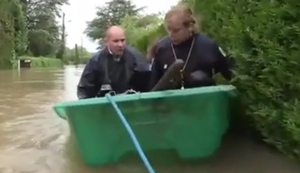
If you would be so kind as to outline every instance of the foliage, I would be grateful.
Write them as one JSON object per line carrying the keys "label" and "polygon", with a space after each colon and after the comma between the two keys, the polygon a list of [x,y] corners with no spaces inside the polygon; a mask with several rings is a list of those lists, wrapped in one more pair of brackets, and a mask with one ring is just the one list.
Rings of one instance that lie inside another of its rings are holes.
{"label": "foliage", "polygon": [[56,58],[61,59],[62,61],[65,52],[66,42],[66,38],[65,23],[65,13],[63,13],[62,20],[61,39],[59,45],[59,47],[56,53]]}
{"label": "foliage", "polygon": [[28,38],[29,43],[28,48],[28,52],[35,56],[54,56],[56,53],[59,47],[58,45],[61,45],[61,29],[57,21],[56,22],[56,17],[60,17],[60,7],[65,4],[68,4],[68,0],[22,0],[23,5],[26,12],[26,18],[28,22],[28,27],[29,31]]}
{"label": "foliage", "polygon": [[23,56],[18,58],[21,60],[30,60],[31,62],[31,68],[61,68],[63,64],[61,60],[56,58],[40,57],[35,57]]}
{"label": "foliage", "polygon": [[53,41],[52,37],[48,31],[41,29],[36,29],[38,30],[33,30],[29,32],[29,37],[28,37],[30,45],[29,43],[28,47],[33,56],[39,57],[40,56],[45,55],[49,55],[53,54],[56,48],[54,44],[53,45]]}
{"label": "foliage", "polygon": [[25,53],[27,48],[28,42],[27,38],[28,36],[28,30],[27,26],[26,17],[24,13],[23,7],[21,4],[17,3],[16,5],[18,4],[17,8],[14,9],[13,13],[15,17],[14,18],[14,28],[15,30],[14,35],[15,39],[14,39],[16,55],[21,55]]}
{"label": "foliage", "polygon": [[25,52],[27,44],[27,31],[25,19],[22,9],[22,7],[18,0],[1,0],[0,3],[0,59],[0,68],[10,68],[16,64],[15,57],[16,54],[21,54]]}
{"label": "foliage", "polygon": [[138,48],[143,49],[142,47],[144,47],[147,49],[148,42],[145,43],[140,41],[139,39],[144,37],[148,38],[149,34],[150,36],[153,31],[155,31],[155,35],[158,28],[161,27],[162,19],[159,18],[158,15],[154,14],[149,14],[151,15],[146,15],[132,16],[126,15],[122,20],[121,26],[125,29],[127,38],[127,43],[133,46]]}
{"label": "foliage", "polygon": [[60,6],[67,3],[67,0],[1,0],[0,3],[0,62],[0,68],[10,68],[16,66],[16,56],[27,54],[31,54],[37,56],[54,56],[57,51],[58,45],[62,43],[60,36],[60,28],[55,19],[60,14]]}
{"label": "foliage", "polygon": [[[234,72],[236,76],[232,83],[239,89],[242,103],[245,108],[245,115],[240,115],[241,125],[249,125],[251,130],[257,131],[263,138],[265,142],[274,146],[281,151],[289,156],[300,159],[300,120],[299,116],[300,110],[299,98],[300,92],[300,74],[299,67],[300,61],[299,57],[300,51],[300,22],[298,18],[300,17],[300,2],[295,0],[287,1],[281,1],[277,0],[269,1],[260,1],[256,0],[250,1],[222,0],[208,1],[210,0],[189,0],[182,3],[189,5],[195,12],[200,23],[199,27],[218,42],[228,55],[234,58],[235,63]],[[149,43],[155,36],[150,34],[135,41],[141,43]],[[141,50],[145,51],[146,46],[139,46]],[[160,35],[164,32],[157,30],[157,34]]]}
{"label": "foliage", "polygon": [[71,49],[67,48],[65,50],[65,54],[64,58],[63,58],[65,62],[63,63],[70,64],[85,64],[91,57],[92,56],[90,52],[89,52],[83,47],[75,45],[75,47]]}
{"label": "foliage", "polygon": [[96,16],[98,16],[96,18],[89,22],[88,21],[88,26],[85,32],[86,33],[88,37],[93,38],[91,39],[96,40],[104,37],[106,29],[110,26],[113,25],[120,25],[123,18],[123,17],[127,15],[132,16],[137,16],[139,13],[143,8],[138,8],[133,4],[131,0],[111,0],[107,2],[106,2],[104,6],[101,6],[97,8]]}
{"label": "foliage", "polygon": [[216,39],[227,51],[230,56],[234,57],[236,65],[235,70],[236,77],[233,83],[240,91],[243,103],[247,106],[245,119],[249,121],[254,129],[260,132],[266,142],[273,145],[283,152],[291,156],[300,158],[300,120],[299,116],[300,108],[299,100],[300,90],[299,66],[300,60],[298,55],[300,54],[300,22],[298,19],[300,16],[300,1],[249,1],[219,0],[213,1],[203,0],[194,2],[194,12],[200,12],[205,17],[203,23],[203,29]]}

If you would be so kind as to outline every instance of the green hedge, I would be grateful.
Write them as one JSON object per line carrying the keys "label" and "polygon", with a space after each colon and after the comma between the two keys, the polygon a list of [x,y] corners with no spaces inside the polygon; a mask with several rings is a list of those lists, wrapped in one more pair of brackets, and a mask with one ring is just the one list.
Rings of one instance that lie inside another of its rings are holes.
{"label": "green hedge", "polygon": [[63,64],[61,60],[56,58],[40,57],[21,57],[18,59],[23,60],[31,60],[31,67],[34,68],[59,68],[63,66]]}
{"label": "green hedge", "polygon": [[[242,102],[245,107],[245,114],[241,114],[239,118],[241,125],[250,125],[251,129],[258,132],[262,136],[264,141],[274,146],[282,152],[289,156],[296,158],[300,161],[300,102],[300,38],[300,1],[293,0],[289,1],[280,1],[276,0],[272,1],[218,0],[191,0],[187,2],[190,4],[197,16],[201,16],[202,25],[199,27],[218,42],[235,61],[235,67],[234,69],[236,77],[231,83],[239,89]],[[155,37],[151,34],[147,37],[144,37],[136,41],[140,50],[145,51],[148,43]],[[151,32],[162,34],[162,31],[155,31]]]}
{"label": "green hedge", "polygon": [[203,29],[218,41],[231,56],[235,58],[236,65],[235,67],[236,79],[232,82],[240,91],[243,103],[246,107],[246,113],[245,120],[251,123],[253,129],[259,131],[265,141],[290,156],[300,159],[300,106],[299,102],[300,90],[300,71],[299,69],[300,61],[299,57],[300,53],[300,19],[300,1],[254,1],[216,0],[214,1],[203,0],[194,2],[194,11],[203,16]]}

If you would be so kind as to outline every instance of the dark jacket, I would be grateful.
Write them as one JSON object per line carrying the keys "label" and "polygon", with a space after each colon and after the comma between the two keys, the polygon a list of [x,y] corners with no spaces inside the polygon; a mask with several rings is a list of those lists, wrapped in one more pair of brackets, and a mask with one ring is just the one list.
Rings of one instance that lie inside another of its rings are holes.
{"label": "dark jacket", "polygon": [[84,69],[77,88],[77,95],[79,99],[98,97],[100,96],[101,87],[109,85],[113,88],[111,89],[117,93],[121,93],[127,90],[132,88],[130,84],[131,77],[137,72],[150,71],[148,62],[146,58],[139,52],[133,48],[127,46],[125,51],[119,62],[115,61],[113,57],[109,52],[107,48],[102,49],[92,56],[90,60],[87,63]]}
{"label": "dark jacket", "polygon": [[[231,78],[230,64],[226,56],[221,51],[216,42],[205,35],[199,34],[194,34],[194,36],[179,45],[174,45],[175,53],[176,51],[177,58],[186,61],[187,56],[192,43],[193,37],[195,40],[194,45],[191,54],[190,58],[183,73],[184,75],[184,79],[185,87],[188,88],[194,85],[188,80],[193,72],[198,71],[206,75],[206,77],[212,80],[213,75],[219,72],[228,80]],[[172,42],[170,37],[165,37],[159,41],[156,46],[156,51],[152,65],[151,86],[152,87],[159,81],[166,71],[171,65],[175,60],[172,50],[171,46]],[[181,86],[177,86],[178,89]]]}

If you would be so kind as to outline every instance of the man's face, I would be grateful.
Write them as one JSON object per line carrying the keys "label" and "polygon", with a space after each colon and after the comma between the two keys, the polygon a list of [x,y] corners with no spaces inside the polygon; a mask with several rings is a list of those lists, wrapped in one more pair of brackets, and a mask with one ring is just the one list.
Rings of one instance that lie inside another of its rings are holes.
{"label": "man's face", "polygon": [[166,22],[166,28],[168,32],[171,37],[174,44],[179,44],[184,41],[190,37],[191,33],[190,29],[187,27],[183,26],[182,21],[176,20],[169,20],[167,21]]}
{"label": "man's face", "polygon": [[126,41],[124,33],[116,33],[118,32],[114,33],[110,34],[110,35],[107,39],[106,41],[107,45],[112,53],[115,55],[122,55],[124,51],[126,43]]}

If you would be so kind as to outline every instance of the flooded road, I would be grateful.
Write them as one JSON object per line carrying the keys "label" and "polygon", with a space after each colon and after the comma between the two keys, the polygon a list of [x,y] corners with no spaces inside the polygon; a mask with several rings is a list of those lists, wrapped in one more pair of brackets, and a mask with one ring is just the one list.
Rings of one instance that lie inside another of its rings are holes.
{"label": "flooded road", "polygon": [[[117,165],[96,169],[90,168],[83,164],[74,143],[74,139],[69,134],[68,124],[56,116],[52,109],[53,104],[57,102],[76,100],[76,86],[82,70],[82,68],[76,68],[72,66],[68,66],[61,70],[34,70],[30,69],[19,72],[15,71],[0,71],[0,161],[0,173],[108,173],[147,173],[140,161],[124,163]],[[158,173],[300,173],[300,166],[278,154],[248,140],[236,137],[228,137],[219,152],[215,157],[204,162],[192,163],[169,163],[165,165],[153,165]]]}

